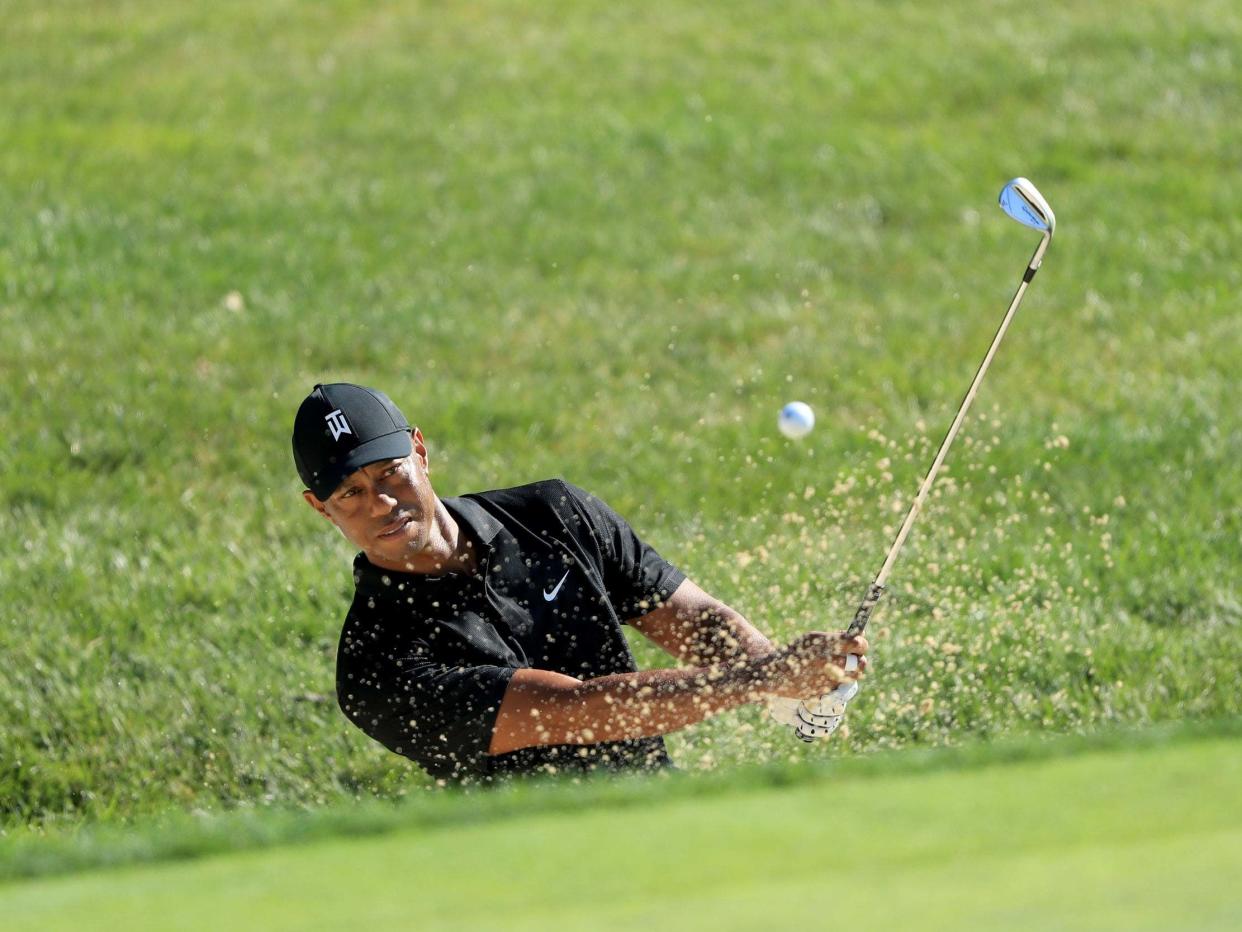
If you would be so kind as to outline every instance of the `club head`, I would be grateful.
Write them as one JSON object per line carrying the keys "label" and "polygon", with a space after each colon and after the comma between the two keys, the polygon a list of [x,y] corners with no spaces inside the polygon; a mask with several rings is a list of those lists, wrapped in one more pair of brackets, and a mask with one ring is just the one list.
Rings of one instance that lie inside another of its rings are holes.
{"label": "club head", "polygon": [[1024,177],[1018,177],[1006,184],[999,196],[999,204],[1008,215],[1024,225],[1044,233],[1049,237],[1053,235],[1055,228],[1055,216],[1048,203],[1032,183]]}

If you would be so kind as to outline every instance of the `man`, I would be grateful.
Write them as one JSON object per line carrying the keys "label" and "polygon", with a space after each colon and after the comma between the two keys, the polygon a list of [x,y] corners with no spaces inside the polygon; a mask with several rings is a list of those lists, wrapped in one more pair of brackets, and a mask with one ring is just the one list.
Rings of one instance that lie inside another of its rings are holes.
{"label": "man", "polygon": [[[344,714],[365,733],[442,780],[477,781],[513,773],[661,768],[670,764],[661,736],[745,703],[815,697],[861,675],[867,643],[815,631],[778,650],[740,614],[700,589],[644,542],[605,503],[561,480],[440,500],[430,484],[425,439],[383,393],[350,383],[317,385],[297,411],[292,446],[306,501],[361,551],[354,561],[355,592],[338,648],[337,692]],[[620,626],[627,623],[687,666],[638,671]],[[847,654],[857,655],[859,672],[844,673]]]}

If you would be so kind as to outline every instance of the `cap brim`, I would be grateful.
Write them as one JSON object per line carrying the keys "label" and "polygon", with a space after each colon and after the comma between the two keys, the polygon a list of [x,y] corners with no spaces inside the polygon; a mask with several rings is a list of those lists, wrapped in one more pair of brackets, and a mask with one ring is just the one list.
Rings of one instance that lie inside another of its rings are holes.
{"label": "cap brim", "polygon": [[322,500],[330,496],[351,473],[372,463],[384,460],[403,458],[410,455],[413,449],[411,435],[408,430],[399,430],[370,440],[356,447],[339,463],[330,489],[322,488],[327,494],[317,496]]}

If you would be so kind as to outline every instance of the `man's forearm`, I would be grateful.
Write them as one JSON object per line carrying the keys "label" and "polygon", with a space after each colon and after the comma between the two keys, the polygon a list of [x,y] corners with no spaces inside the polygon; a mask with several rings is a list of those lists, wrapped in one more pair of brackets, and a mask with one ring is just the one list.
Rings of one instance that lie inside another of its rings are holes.
{"label": "man's forearm", "polygon": [[758,700],[761,696],[753,671],[744,663],[728,668],[718,666],[669,670],[651,670],[628,674],[617,674],[586,681],[572,691],[581,711],[578,715],[585,722],[594,722],[605,731],[614,733],[585,740],[617,740],[627,737],[644,737],[668,733],[699,722],[712,715]]}
{"label": "man's forearm", "polygon": [[745,662],[727,667],[721,666],[615,674],[580,682],[573,678],[543,671],[522,670],[515,675],[504,698],[493,735],[491,754],[537,745],[586,744],[663,735],[697,723],[711,715],[763,698],[758,671]]}
{"label": "man's forearm", "polygon": [[757,659],[771,652],[774,648],[770,641],[741,614],[707,593],[687,578],[667,602],[643,616],[630,620],[629,624],[679,660],[695,667]]}
{"label": "man's forearm", "polygon": [[644,671],[604,676],[584,682],[555,671],[524,669],[515,672],[504,695],[488,750],[495,755],[531,746],[592,743],[639,738],[665,734],[696,723],[713,714],[774,696],[795,697],[829,692],[847,678],[844,669],[847,652],[860,656],[857,672],[848,678],[857,678],[865,669],[866,639],[811,631],[778,650],[726,664],[686,669]]}
{"label": "man's forearm", "polygon": [[746,658],[755,659],[766,655],[775,649],[771,641],[738,612],[722,605],[717,626],[710,636],[714,643],[722,645],[724,649],[717,654],[724,660]]}

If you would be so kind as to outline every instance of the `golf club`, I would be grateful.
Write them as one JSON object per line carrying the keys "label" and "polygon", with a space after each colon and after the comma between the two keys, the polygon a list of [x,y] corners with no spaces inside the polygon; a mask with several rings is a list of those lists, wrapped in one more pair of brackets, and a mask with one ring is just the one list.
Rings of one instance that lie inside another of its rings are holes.
{"label": "golf club", "polygon": [[[1007,183],[999,194],[999,204],[1006,214],[1026,226],[1042,232],[1043,236],[1027,266],[1017,290],[975,375],[880,569],[845,632],[849,638],[862,634],[872,613],[884,592],[890,572],[915,520],[920,512],[949,448],[962,425],[979,387],[1031,281],[1040,267],[1055,230],[1055,215],[1045,199],[1029,180],[1020,176]],[[798,705],[796,733],[801,740],[808,741],[831,734],[839,725],[847,703],[858,692],[858,683],[844,683],[809,707],[805,701]],[[848,659],[847,672],[856,669],[857,660],[852,654]]]}

